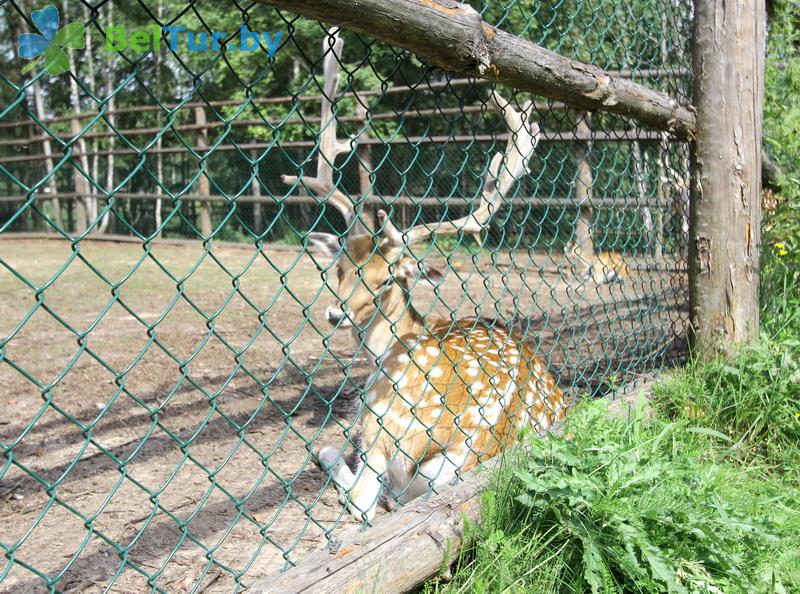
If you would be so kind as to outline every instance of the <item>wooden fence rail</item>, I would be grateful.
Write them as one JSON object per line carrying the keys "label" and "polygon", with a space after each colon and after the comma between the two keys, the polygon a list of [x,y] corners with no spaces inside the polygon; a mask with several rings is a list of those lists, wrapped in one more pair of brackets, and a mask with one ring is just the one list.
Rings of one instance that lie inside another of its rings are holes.
{"label": "wooden fence rail", "polygon": [[[183,202],[255,204],[320,204],[325,199],[303,194],[286,196],[252,195],[244,195],[227,197],[222,195],[190,194],[172,196],[168,194],[118,192],[113,195],[116,200],[149,201],[162,200],[166,203],[179,198]],[[531,196],[514,198],[504,202],[513,206],[572,208],[578,209],[587,206],[603,208],[654,209],[668,210],[673,208],[673,204],[656,200],[643,200],[636,196],[610,197],[593,197],[579,200],[571,197],[539,197]],[[422,206],[427,207],[445,206],[452,207],[465,207],[471,204],[459,196],[438,198],[434,197],[394,196],[370,195],[362,199],[363,205],[376,206],[390,205],[406,207]],[[86,195],[73,193],[39,194],[36,199],[46,200],[57,199],[67,201],[82,198]],[[0,195],[0,203],[16,203],[28,201],[25,196]],[[104,199],[102,195],[98,197]]]}

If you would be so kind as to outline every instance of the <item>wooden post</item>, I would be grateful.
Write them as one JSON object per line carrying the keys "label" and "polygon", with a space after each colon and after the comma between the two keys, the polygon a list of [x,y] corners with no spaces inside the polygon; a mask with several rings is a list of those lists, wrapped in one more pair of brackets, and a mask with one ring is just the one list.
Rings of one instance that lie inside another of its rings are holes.
{"label": "wooden post", "polygon": [[660,263],[664,257],[664,210],[667,206],[664,181],[666,174],[663,163],[663,159],[659,157],[658,162],[656,189],[656,200],[658,207],[656,212],[655,231],[655,244],[654,253],[655,259]]}
{"label": "wooden post", "polygon": [[[575,202],[579,204],[580,211],[575,227],[574,240],[582,255],[581,261],[573,262],[575,273],[581,276],[589,272],[594,253],[592,229],[594,215],[591,200],[591,191],[593,183],[593,178],[590,160],[590,141],[579,141],[576,150],[576,160],[577,172],[574,196]],[[584,113],[579,115],[579,119],[576,125],[576,133],[579,138],[591,138],[590,114]],[[569,258],[574,258],[573,254],[568,254]]]}
{"label": "wooden post", "polygon": [[694,146],[689,255],[691,321],[693,349],[702,356],[733,350],[736,344],[757,337],[759,328],[759,274],[762,111],[765,51],[765,0],[695,0],[694,57],[694,92],[697,115],[697,138]]}
{"label": "wooden post", "polygon": [[[205,108],[198,105],[195,109],[195,123],[202,128],[198,129],[197,147],[199,152],[204,154],[208,147],[208,129],[205,127],[207,122],[206,117]],[[202,235],[206,238],[210,237],[212,231],[211,208],[211,202],[207,200],[200,203],[200,228]],[[207,160],[206,162],[206,170],[199,179],[198,193],[202,196],[210,196],[210,184],[208,176]]]}

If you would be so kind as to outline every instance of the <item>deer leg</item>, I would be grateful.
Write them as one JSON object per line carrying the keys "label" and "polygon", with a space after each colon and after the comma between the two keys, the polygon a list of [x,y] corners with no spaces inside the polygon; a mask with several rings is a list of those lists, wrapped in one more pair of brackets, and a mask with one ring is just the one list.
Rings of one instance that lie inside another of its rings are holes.
{"label": "deer leg", "polygon": [[451,450],[447,453],[440,453],[427,460],[419,466],[419,471],[413,482],[412,486],[403,495],[400,502],[406,502],[431,490],[437,491],[454,480],[457,476],[459,471],[465,466],[470,451],[465,443],[455,451]]}
{"label": "deer leg", "polygon": [[387,461],[384,455],[376,450],[365,454],[365,459],[359,461],[356,473],[351,472],[337,450],[333,448],[326,448],[319,452],[320,463],[329,473],[339,493],[339,501],[347,504],[349,510],[357,521],[371,521],[375,515],[382,488],[382,483],[381,479],[387,468]]}
{"label": "deer leg", "polygon": [[346,502],[346,493],[352,488],[355,483],[355,477],[350,469],[347,465],[341,452],[335,448],[331,447],[327,447],[319,451],[318,457],[321,467],[330,474],[331,478],[335,485],[339,494],[338,500],[343,506]]}
{"label": "deer leg", "polygon": [[348,507],[356,520],[370,522],[374,517],[382,488],[382,477],[387,468],[387,461],[384,455],[380,452],[373,450],[365,455],[365,459],[359,463],[359,467],[356,473],[356,481],[349,493]]}

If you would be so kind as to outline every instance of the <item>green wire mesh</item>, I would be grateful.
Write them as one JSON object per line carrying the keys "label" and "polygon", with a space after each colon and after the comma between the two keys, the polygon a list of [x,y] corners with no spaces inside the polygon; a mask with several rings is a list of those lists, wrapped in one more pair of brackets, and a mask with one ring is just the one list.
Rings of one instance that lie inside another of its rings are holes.
{"label": "green wire mesh", "polygon": [[[304,187],[302,177],[315,175],[326,27],[256,4],[149,1],[59,4],[62,22],[84,22],[88,48],[68,52],[72,71],[53,78],[39,69],[23,75],[26,62],[15,55],[18,34],[34,31],[30,13],[44,5],[0,0],[0,46],[11,59],[0,72],[0,399],[0,591],[232,591],[293,565],[355,523],[339,503],[329,478],[316,467],[314,455],[324,445],[343,449],[354,436],[370,354],[347,331],[329,326],[323,312],[336,298],[335,273],[316,266],[306,236],[311,230],[345,234],[344,220],[325,198]],[[440,288],[413,287],[412,300],[427,315],[454,319],[477,315],[514,330],[544,356],[565,393],[598,396],[684,358],[688,312],[685,261],[688,226],[688,146],[619,116],[582,112],[546,99],[499,89],[517,105],[531,98],[543,134],[529,168],[481,237],[442,238],[413,253],[449,272]],[[352,138],[354,148],[334,163],[336,187],[363,202],[365,214],[384,207],[399,227],[458,218],[470,212],[492,155],[506,146],[503,119],[486,105],[493,84],[430,68],[408,53],[344,31],[341,82],[333,105],[340,138]],[[690,6],[665,0],[507,1],[472,3],[492,24],[539,44],[690,102]],[[248,29],[283,33],[278,52],[186,51],[106,52],[103,34],[111,25],[142,29],[155,24],[208,32]],[[623,281],[608,284],[576,279],[564,247],[583,233],[591,237],[592,251],[621,254],[629,271]],[[293,188],[280,182],[284,174],[301,176]]]}

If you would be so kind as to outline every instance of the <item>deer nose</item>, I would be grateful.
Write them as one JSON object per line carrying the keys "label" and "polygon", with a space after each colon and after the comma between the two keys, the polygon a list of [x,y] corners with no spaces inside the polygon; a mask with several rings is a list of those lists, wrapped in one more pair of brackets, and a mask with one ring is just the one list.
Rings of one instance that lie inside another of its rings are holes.
{"label": "deer nose", "polygon": [[352,324],[340,306],[331,305],[326,310],[326,318],[329,323],[334,326],[338,325],[341,327],[348,327]]}

